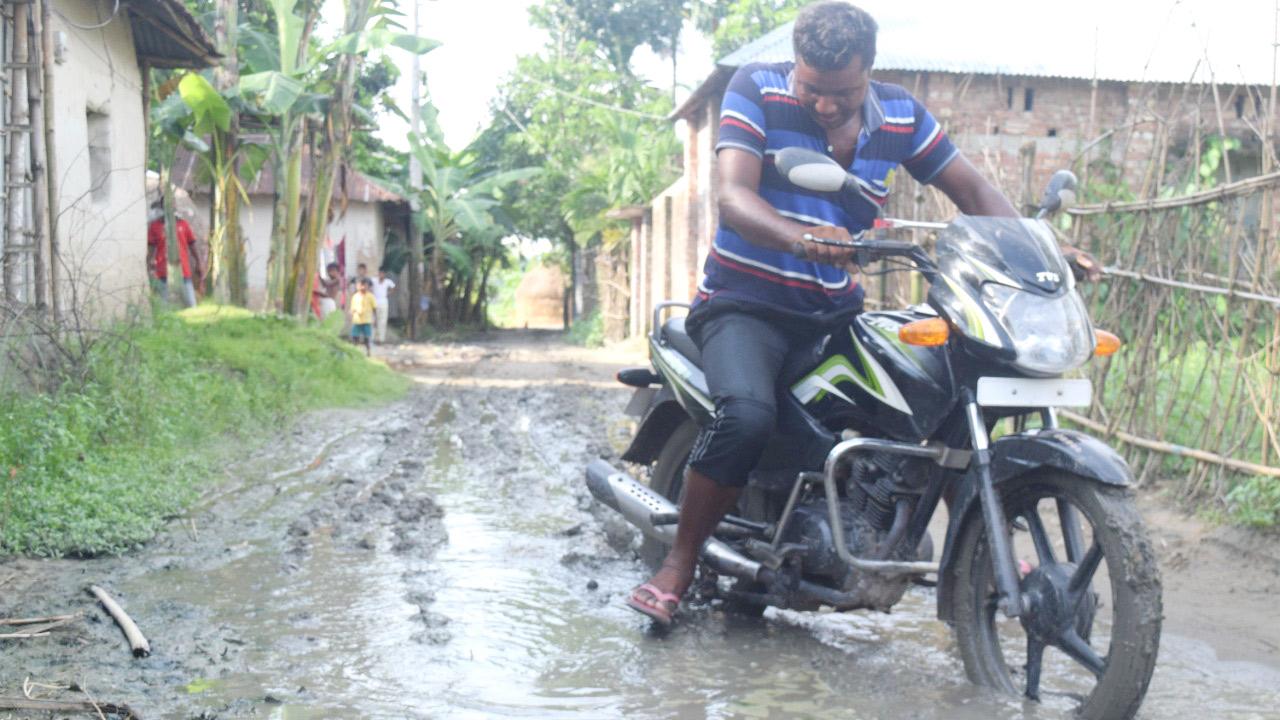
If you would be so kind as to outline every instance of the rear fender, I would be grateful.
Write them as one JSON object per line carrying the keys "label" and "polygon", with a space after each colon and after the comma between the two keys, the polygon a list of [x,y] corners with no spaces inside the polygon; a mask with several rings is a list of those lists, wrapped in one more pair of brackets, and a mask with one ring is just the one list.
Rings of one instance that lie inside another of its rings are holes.
{"label": "rear fender", "polygon": [[[1044,469],[1058,470],[1078,476],[1085,481],[1119,487],[1129,486],[1133,479],[1126,461],[1112,448],[1096,438],[1075,431],[1059,429],[1037,430],[1000,437],[991,444],[993,481],[995,486]],[[972,467],[958,481],[948,507],[950,517],[940,567],[937,597],[939,618],[949,623],[953,620],[953,590],[952,567],[955,561],[954,547],[962,531],[969,522],[982,522],[976,473]]]}
{"label": "rear fender", "polygon": [[635,436],[627,449],[622,456],[623,460],[640,464],[648,464],[654,462],[671,435],[689,416],[678,401],[670,385],[664,385],[652,397],[642,416]]}

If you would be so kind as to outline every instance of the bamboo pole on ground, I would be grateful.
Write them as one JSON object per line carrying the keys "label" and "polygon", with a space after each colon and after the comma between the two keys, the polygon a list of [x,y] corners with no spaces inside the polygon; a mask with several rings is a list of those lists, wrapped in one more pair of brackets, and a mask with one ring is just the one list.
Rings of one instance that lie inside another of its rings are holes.
{"label": "bamboo pole on ground", "polygon": [[89,701],[67,701],[39,700],[23,698],[0,697],[0,710],[29,710],[47,713],[63,713],[67,712],[105,714],[120,716],[126,719],[141,720],[140,716],[127,705],[108,703],[96,703]]}
{"label": "bamboo pole on ground", "polygon": [[129,643],[135,657],[144,657],[149,655],[151,651],[149,643],[134,622],[118,603],[104,590],[94,584],[88,589],[98,600],[121,628]]}

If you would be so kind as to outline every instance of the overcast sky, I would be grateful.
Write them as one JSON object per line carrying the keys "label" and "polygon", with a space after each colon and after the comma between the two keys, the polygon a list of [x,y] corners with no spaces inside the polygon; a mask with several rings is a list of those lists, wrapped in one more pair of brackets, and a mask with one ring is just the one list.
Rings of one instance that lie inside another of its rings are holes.
{"label": "overcast sky", "polygon": [[[864,0],[860,5],[876,16],[882,27],[880,51],[912,52],[909,46],[927,37],[933,55],[974,58],[1009,57],[1088,75],[1095,62],[1138,76],[1158,70],[1187,78],[1207,55],[1218,79],[1231,83],[1247,73],[1254,82],[1269,82],[1272,75],[1277,0],[970,0],[964,3],[953,0]],[[422,0],[422,35],[445,43],[422,59],[432,94],[449,142],[455,149],[466,144],[488,117],[488,105],[500,81],[514,69],[517,56],[539,51],[546,39],[528,23],[527,8],[534,0]],[[696,86],[712,69],[709,43],[687,31],[681,41],[686,49],[678,64],[683,85]],[[670,63],[643,49],[635,57],[635,70],[665,88],[670,86]],[[409,107],[409,59],[407,53],[395,53],[404,73],[395,95],[403,108]],[[391,144],[404,148],[407,126],[394,119],[385,123],[380,135]],[[411,21],[413,0],[404,0],[401,7]]]}

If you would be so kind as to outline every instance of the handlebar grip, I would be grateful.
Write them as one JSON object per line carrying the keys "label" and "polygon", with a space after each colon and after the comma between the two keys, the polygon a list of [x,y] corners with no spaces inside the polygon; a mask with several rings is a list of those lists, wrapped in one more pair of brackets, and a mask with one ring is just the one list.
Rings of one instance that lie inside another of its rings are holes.
{"label": "handlebar grip", "polygon": [[803,240],[797,240],[792,243],[791,254],[801,260],[809,259],[807,255],[806,247]]}

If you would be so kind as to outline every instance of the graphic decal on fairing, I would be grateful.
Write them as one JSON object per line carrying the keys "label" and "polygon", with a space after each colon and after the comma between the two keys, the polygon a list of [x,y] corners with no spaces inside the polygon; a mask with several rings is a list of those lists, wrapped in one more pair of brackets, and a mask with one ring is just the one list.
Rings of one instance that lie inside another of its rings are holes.
{"label": "graphic decal on fairing", "polygon": [[987,313],[979,303],[974,300],[966,288],[961,284],[945,275],[940,275],[954,294],[962,309],[966,326],[964,330],[973,337],[985,343],[998,347],[1004,347],[998,332]]}
{"label": "graphic decal on fairing", "polygon": [[846,380],[851,381],[885,404],[908,415],[914,414],[905,399],[888,374],[862,346],[854,333],[850,329],[853,345],[859,361],[858,368],[844,355],[834,355],[815,370],[792,387],[793,394],[804,404],[820,400],[829,393],[851,404],[856,402],[837,388],[839,383]]}

